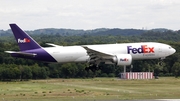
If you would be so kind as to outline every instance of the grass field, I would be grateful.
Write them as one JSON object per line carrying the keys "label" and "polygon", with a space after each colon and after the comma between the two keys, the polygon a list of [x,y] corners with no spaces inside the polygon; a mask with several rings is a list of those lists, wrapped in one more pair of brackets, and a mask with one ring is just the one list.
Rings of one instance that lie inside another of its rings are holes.
{"label": "grass field", "polygon": [[167,78],[162,78],[150,80],[123,80],[116,78],[105,78],[83,79],[56,79],[38,80],[34,80],[19,82],[0,82],[0,100],[17,101],[15,100],[22,101],[26,100],[29,101],[72,101],[70,100],[77,101],[88,101],[109,100],[117,100],[121,99],[125,100],[134,99],[180,99],[180,79],[175,78],[171,77],[165,77]]}

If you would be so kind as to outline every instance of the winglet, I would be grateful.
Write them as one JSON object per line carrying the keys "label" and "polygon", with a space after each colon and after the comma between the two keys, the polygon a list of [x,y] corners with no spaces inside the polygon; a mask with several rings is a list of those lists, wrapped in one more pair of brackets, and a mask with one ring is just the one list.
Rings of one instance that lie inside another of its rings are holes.
{"label": "winglet", "polygon": [[32,39],[34,38],[32,38],[25,32],[21,29],[15,24],[10,24],[10,26],[15,37],[21,51],[29,50],[34,49],[41,48],[41,46],[34,40]]}

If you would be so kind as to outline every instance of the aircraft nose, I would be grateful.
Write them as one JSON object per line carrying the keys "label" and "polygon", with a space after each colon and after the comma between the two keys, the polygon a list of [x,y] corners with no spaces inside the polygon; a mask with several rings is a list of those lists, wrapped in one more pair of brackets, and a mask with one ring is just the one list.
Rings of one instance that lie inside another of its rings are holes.
{"label": "aircraft nose", "polygon": [[170,54],[174,54],[176,51],[173,47],[170,52]]}

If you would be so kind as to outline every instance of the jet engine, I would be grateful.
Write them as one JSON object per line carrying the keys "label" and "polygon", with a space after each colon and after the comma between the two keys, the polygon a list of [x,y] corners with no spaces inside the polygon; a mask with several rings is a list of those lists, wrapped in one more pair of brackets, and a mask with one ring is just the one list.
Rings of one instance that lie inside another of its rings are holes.
{"label": "jet engine", "polygon": [[132,56],[129,54],[119,54],[114,57],[113,58],[113,63],[115,63],[117,65],[123,65],[121,66],[131,65],[132,61]]}

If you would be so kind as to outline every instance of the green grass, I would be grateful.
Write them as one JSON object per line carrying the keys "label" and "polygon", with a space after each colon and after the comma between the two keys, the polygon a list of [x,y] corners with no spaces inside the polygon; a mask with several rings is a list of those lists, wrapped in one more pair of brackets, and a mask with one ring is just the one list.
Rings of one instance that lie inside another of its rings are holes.
{"label": "green grass", "polygon": [[149,80],[123,80],[116,78],[106,78],[84,79],[57,79],[39,80],[35,80],[20,82],[0,82],[0,98],[6,100],[16,100],[41,101],[69,101],[73,100],[77,101],[82,100],[94,101],[95,100],[113,100],[126,99],[124,100],[133,99],[180,99],[180,79],[175,78],[171,77],[168,77],[164,78]]}

